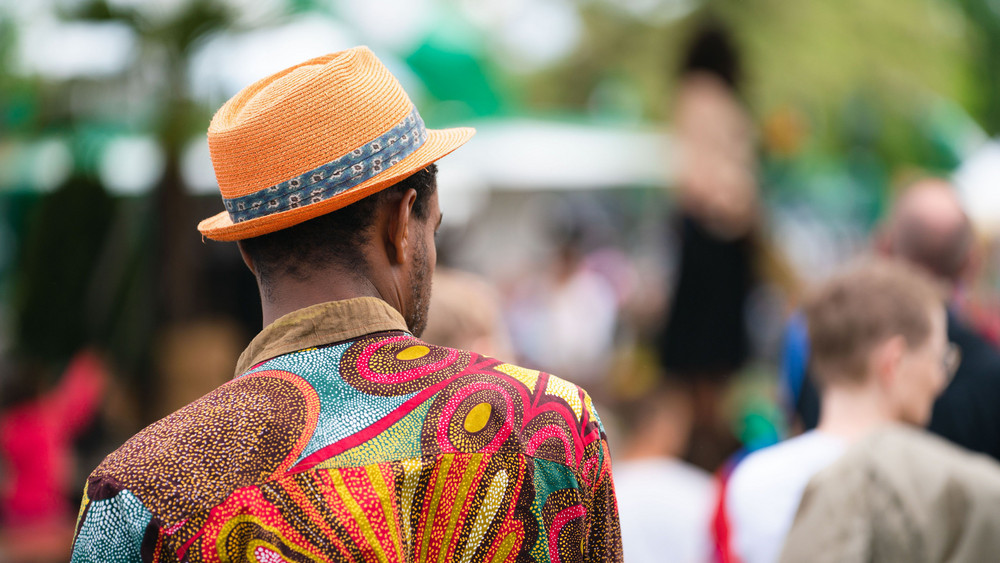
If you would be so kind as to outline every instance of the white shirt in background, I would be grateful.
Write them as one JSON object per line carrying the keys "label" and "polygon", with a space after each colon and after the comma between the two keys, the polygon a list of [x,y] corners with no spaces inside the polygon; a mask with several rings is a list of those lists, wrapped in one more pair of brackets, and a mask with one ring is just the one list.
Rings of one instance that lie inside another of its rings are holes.
{"label": "white shirt in background", "polygon": [[815,430],[750,454],[736,468],[731,476],[726,489],[726,504],[733,550],[743,563],[772,563],[778,560],[786,537],[793,521],[804,490],[811,477],[838,459],[846,450],[846,442],[839,438]]}
{"label": "white shirt in background", "polygon": [[666,458],[650,458],[618,462],[614,466],[614,477],[625,561],[629,563],[702,563],[708,560],[710,553],[710,521],[715,494],[715,487],[711,477],[707,472],[678,460]]}

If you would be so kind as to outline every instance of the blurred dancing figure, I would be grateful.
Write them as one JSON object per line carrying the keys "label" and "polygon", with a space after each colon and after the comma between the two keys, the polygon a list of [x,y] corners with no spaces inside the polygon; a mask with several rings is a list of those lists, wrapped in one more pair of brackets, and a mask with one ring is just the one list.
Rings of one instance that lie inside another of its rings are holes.
{"label": "blurred dancing figure", "polygon": [[714,470],[740,446],[722,410],[722,398],[733,376],[743,368],[751,353],[747,324],[747,300],[758,281],[757,262],[760,258],[757,229],[759,217],[753,127],[740,96],[741,71],[738,53],[727,30],[712,24],[698,31],[682,64],[674,110],[673,131],[677,149],[677,174],[674,192],[680,213],[674,218],[680,243],[678,271],[670,303],[657,343],[662,368],[668,378],[687,388],[695,415],[689,460],[704,468]]}

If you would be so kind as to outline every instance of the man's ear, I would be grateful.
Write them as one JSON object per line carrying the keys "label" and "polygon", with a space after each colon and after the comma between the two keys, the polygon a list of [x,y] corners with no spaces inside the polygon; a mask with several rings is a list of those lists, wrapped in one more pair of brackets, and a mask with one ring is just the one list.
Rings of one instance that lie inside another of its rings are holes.
{"label": "man's ear", "polygon": [[873,351],[872,358],[872,368],[875,376],[883,388],[888,388],[894,385],[895,381],[898,376],[899,369],[906,347],[906,341],[902,336],[896,335],[877,345]]}
{"label": "man's ear", "polygon": [[893,244],[893,233],[891,232],[892,226],[887,224],[878,226],[874,239],[873,247],[879,256],[888,257],[892,257],[894,253]]}
{"label": "man's ear", "polygon": [[256,277],[257,273],[253,261],[252,257],[247,253],[241,241],[237,241],[237,245],[244,263],[254,276]]}
{"label": "man's ear", "polygon": [[413,220],[412,211],[417,195],[416,190],[411,188],[406,191],[393,209],[388,224],[388,243],[390,254],[390,261],[398,266],[404,264],[408,258],[408,252],[411,244],[410,231],[411,224]]}

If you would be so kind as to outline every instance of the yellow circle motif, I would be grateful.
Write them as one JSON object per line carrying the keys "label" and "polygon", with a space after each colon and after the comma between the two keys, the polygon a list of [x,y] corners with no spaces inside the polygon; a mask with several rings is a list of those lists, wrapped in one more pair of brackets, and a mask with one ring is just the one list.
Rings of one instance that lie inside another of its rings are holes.
{"label": "yellow circle motif", "polygon": [[430,350],[427,346],[419,345],[415,345],[404,349],[396,354],[396,358],[399,360],[412,360],[421,358],[429,354]]}
{"label": "yellow circle motif", "polygon": [[464,422],[464,427],[467,432],[472,433],[478,432],[486,426],[492,412],[492,405],[488,403],[480,403],[471,409],[466,416]]}

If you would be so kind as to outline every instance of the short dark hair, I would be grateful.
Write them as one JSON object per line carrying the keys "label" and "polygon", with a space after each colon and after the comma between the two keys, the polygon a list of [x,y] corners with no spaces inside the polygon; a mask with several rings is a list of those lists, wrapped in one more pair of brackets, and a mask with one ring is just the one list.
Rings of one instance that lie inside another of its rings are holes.
{"label": "short dark hair", "polygon": [[718,21],[710,20],[701,24],[690,41],[680,66],[680,75],[682,76],[699,72],[713,74],[724,82],[735,92],[740,92],[743,78],[743,73],[740,54],[730,31]]}
{"label": "short dark hair", "polygon": [[623,435],[634,436],[639,434],[648,421],[666,412],[672,415],[683,415],[682,409],[688,405],[688,391],[678,382],[664,379],[656,382],[649,388],[644,390],[636,396],[625,398],[618,403],[616,411],[619,425]]}
{"label": "short dark hair", "polygon": [[324,266],[338,265],[349,271],[366,272],[368,267],[362,248],[368,241],[377,209],[387,201],[397,201],[411,187],[418,193],[411,212],[418,220],[427,220],[430,211],[428,202],[436,190],[437,165],[431,165],[391,186],[335,211],[279,231],[240,241],[240,246],[252,260],[262,288],[266,290],[274,277],[286,275],[305,280],[311,273]]}

